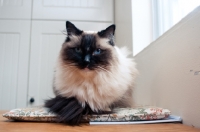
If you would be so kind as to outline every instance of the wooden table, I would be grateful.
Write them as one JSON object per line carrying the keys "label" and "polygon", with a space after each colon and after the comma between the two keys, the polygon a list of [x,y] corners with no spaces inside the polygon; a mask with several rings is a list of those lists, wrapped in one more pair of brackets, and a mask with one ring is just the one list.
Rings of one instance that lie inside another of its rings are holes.
{"label": "wooden table", "polygon": [[0,111],[0,132],[46,132],[44,131],[51,132],[73,132],[71,131],[78,132],[82,131],[85,132],[145,132],[143,131],[152,132],[200,132],[200,129],[198,129],[188,126],[176,123],[169,123],[153,124],[149,124],[129,125],[95,125],[83,124],[79,126],[70,126],[59,123],[53,123],[33,122],[17,122],[8,120],[1,115],[7,111]]}

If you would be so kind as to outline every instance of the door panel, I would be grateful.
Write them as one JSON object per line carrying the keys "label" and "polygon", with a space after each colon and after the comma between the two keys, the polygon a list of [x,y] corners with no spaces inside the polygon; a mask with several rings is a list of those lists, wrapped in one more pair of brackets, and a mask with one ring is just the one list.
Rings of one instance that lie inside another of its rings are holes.
{"label": "door panel", "polygon": [[25,107],[27,103],[27,92],[28,72],[29,47],[30,31],[30,21],[10,20],[0,20],[0,109],[9,109],[19,107]]}
{"label": "door panel", "polygon": [[62,20],[67,20],[96,21],[106,21],[113,22],[113,0],[42,0],[34,0],[33,3],[33,19],[37,19]]}
{"label": "door panel", "polygon": [[32,0],[0,0],[0,18],[11,19],[30,19],[31,17],[31,8]]}

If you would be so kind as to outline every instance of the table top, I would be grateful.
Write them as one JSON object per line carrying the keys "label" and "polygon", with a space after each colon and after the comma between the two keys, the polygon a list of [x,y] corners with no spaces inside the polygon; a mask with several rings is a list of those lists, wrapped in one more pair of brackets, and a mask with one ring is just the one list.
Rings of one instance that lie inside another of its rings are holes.
{"label": "table top", "polygon": [[53,132],[69,132],[67,131],[73,132],[71,131],[78,132],[82,131],[85,132],[111,132],[130,132],[137,131],[160,132],[175,132],[173,131],[180,132],[200,132],[200,129],[197,129],[192,127],[177,123],[168,123],[152,124],[148,124],[128,125],[96,125],[82,124],[79,126],[70,126],[60,123],[54,123],[34,122],[18,122],[9,120],[3,117],[1,115],[7,111],[0,111],[0,132],[6,132],[10,131],[15,132],[46,132],[44,131]]}

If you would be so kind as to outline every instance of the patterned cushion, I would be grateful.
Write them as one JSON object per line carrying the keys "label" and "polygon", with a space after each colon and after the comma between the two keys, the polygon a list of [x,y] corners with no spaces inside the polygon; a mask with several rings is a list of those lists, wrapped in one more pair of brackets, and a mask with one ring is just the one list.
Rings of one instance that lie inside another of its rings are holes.
{"label": "patterned cushion", "polygon": [[[152,120],[163,119],[169,117],[170,113],[171,112],[167,109],[160,108],[156,107],[144,107],[142,108],[118,108],[114,109],[114,113],[113,114],[95,115],[91,115],[83,116],[83,119],[89,121],[113,121],[131,121],[148,120]],[[51,122],[55,122],[57,118],[56,114],[51,113],[48,109],[41,106],[37,106],[37,107],[28,108],[24,108],[14,109],[4,114],[3,113],[3,117],[14,120],[25,121],[40,121]]]}

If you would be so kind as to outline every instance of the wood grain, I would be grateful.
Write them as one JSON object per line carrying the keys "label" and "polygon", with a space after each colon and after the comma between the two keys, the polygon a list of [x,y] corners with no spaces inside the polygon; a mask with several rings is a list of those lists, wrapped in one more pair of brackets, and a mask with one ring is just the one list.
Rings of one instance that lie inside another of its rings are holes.
{"label": "wood grain", "polygon": [[53,132],[81,132],[79,131],[86,132],[134,132],[144,131],[151,132],[196,132],[200,132],[200,129],[198,129],[188,126],[180,124],[174,123],[167,123],[153,124],[149,124],[129,125],[96,125],[82,124],[79,126],[69,126],[64,124],[58,123],[53,123],[33,122],[19,122],[7,120],[7,119],[1,116],[2,114],[6,112],[7,111],[0,111],[0,132],[11,132],[9,131],[16,132],[46,132],[44,131]]}

